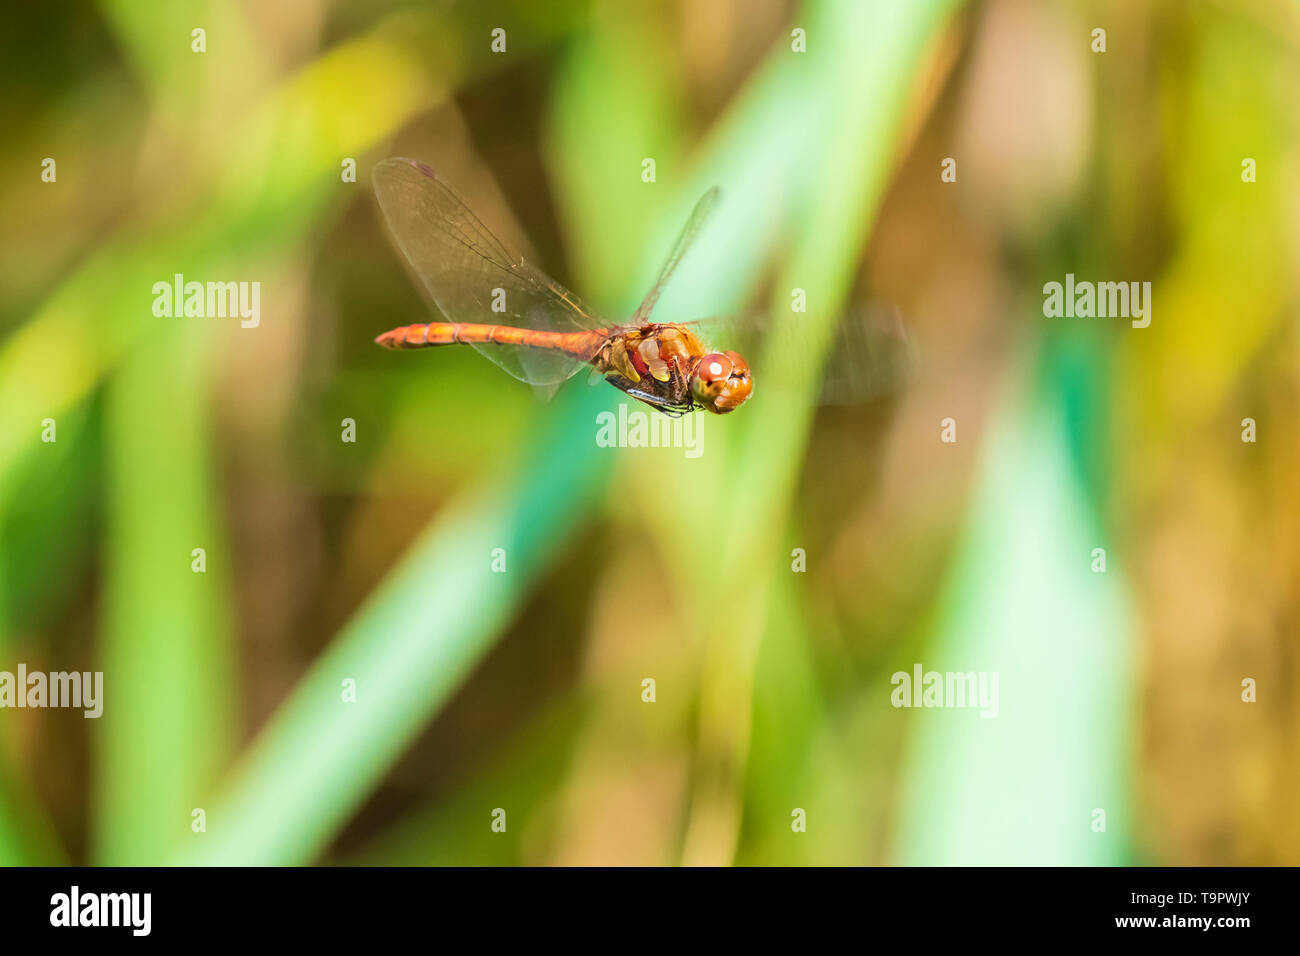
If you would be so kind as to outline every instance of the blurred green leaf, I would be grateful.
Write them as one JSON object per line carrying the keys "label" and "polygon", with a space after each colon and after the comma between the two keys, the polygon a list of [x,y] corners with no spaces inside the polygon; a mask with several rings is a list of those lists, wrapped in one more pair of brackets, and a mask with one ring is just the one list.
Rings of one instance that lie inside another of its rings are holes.
{"label": "blurred green leaf", "polygon": [[[914,734],[904,772],[896,853],[899,862],[911,865],[1109,865],[1129,863],[1129,751],[1134,689],[1133,622],[1124,593],[1122,560],[1110,552],[1105,574],[1092,571],[1093,549],[1104,545],[1073,464],[1058,395],[1048,390],[1033,400],[1005,398],[985,447],[969,524],[941,598],[941,620],[921,663],[925,671],[985,672],[998,675],[997,714],[985,719],[979,709],[898,709],[899,721]],[[1105,832],[1093,832],[1093,809],[1105,810]]]}
{"label": "blurred green leaf", "polygon": [[[687,863],[724,864],[734,859],[740,826],[755,660],[765,625],[772,576],[789,565],[780,543],[817,396],[817,380],[872,220],[890,174],[919,68],[956,4],[948,0],[904,4],[810,3],[806,17],[809,53],[793,54],[785,40],[770,54],[770,63],[724,128],[731,133],[714,158],[755,192],[741,195],[747,208],[766,201],[755,234],[779,234],[790,243],[790,255],[772,288],[773,335],[760,362],[770,370],[764,383],[755,378],[755,393],[732,435],[744,442],[728,450],[729,468],[713,469],[708,493],[687,499],[700,507],[692,527],[721,514],[731,536],[718,575],[690,579],[704,650],[701,692],[701,759],[715,770],[698,775],[683,854]],[[733,251],[740,248],[739,262],[760,265],[753,246],[734,235],[726,247],[712,246],[694,261],[696,282],[733,273]],[[783,335],[797,334],[809,346],[796,356],[774,354]],[[806,315],[791,310],[792,289],[804,290],[809,304]]]}
{"label": "blurred green leaf", "polygon": [[[238,686],[231,645],[229,583],[233,559],[215,505],[210,388],[212,337],[207,326],[178,326],[136,350],[119,366],[108,389],[108,513],[106,610],[101,649],[107,705],[90,729],[100,760],[96,829],[99,860],[112,865],[152,865],[162,862],[179,835],[189,831],[191,810],[201,806],[228,754],[235,724],[231,689]],[[204,551],[205,572],[192,571],[193,549]]]}
{"label": "blurred green leaf", "polygon": [[[610,458],[594,454],[593,431],[574,424],[593,421],[604,397],[595,389],[573,388],[563,394],[512,483],[475,489],[445,509],[305,677],[252,746],[209,816],[208,834],[195,835],[193,847],[179,855],[179,862],[224,865],[301,864],[314,859],[420,729],[437,711],[508,622],[528,586],[560,544],[598,486]],[[493,550],[504,549],[507,573],[492,572]],[[344,681],[356,682],[356,703],[343,700]]]}

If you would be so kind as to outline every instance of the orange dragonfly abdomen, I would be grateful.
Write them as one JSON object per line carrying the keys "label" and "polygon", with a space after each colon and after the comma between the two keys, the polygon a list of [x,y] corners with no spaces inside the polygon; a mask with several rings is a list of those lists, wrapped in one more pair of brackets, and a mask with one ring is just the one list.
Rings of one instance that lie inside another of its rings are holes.
{"label": "orange dragonfly abdomen", "polygon": [[389,349],[408,349],[455,344],[492,344],[528,347],[565,353],[583,362],[590,361],[606,339],[605,331],[562,332],[528,329],[509,326],[467,323],[424,323],[395,328],[375,338],[376,343]]}

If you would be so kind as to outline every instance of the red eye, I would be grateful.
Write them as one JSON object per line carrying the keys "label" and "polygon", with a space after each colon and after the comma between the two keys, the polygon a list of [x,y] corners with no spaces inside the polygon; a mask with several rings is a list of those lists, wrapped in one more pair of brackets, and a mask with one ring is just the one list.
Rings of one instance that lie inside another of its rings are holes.
{"label": "red eye", "polygon": [[721,353],[711,353],[704,356],[699,363],[697,373],[702,382],[708,383],[725,380],[731,375],[733,366],[732,360],[728,355]]}
{"label": "red eye", "polygon": [[737,352],[730,351],[724,354],[731,360],[732,366],[732,374],[746,376],[749,374],[749,367],[743,358]]}

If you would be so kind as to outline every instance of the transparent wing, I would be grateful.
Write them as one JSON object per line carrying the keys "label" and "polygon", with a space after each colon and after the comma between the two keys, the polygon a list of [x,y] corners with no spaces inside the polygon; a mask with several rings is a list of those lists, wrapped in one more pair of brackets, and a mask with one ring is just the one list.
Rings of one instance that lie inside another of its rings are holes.
{"label": "transparent wing", "polygon": [[[825,405],[861,404],[889,397],[903,390],[912,376],[918,360],[914,341],[908,333],[900,311],[896,305],[871,302],[850,305],[837,321],[833,340],[821,373],[819,403]],[[786,323],[777,330],[763,314],[712,318],[680,323],[691,329],[706,348],[718,351],[737,350],[751,366],[756,392],[773,381],[769,373],[809,358],[814,344],[799,331],[798,323]]]}
{"label": "transparent wing", "polygon": [[[567,332],[600,328],[604,324],[571,292],[511,251],[481,222],[447,182],[426,164],[406,158],[390,158],[377,163],[372,176],[378,203],[402,253],[445,317],[451,322],[502,325],[540,330]],[[514,377],[534,385],[555,385],[571,376],[583,363],[568,354],[521,346],[474,343],[475,349]]]}
{"label": "transparent wing", "polygon": [[822,374],[820,400],[822,405],[851,405],[884,399],[903,391],[912,380],[919,360],[915,341],[908,333],[899,308],[895,305],[858,303],[849,307],[842,317]]}
{"label": "transparent wing", "polygon": [[720,189],[714,186],[705,193],[697,203],[663,267],[655,284],[645,298],[628,324],[634,326],[640,325],[647,321],[664,287],[708,219],[721,194]]}

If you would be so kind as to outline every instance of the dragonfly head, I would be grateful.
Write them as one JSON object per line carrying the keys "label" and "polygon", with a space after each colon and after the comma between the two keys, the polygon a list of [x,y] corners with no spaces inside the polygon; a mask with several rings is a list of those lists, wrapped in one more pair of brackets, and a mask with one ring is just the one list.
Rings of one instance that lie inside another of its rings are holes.
{"label": "dragonfly head", "polygon": [[730,412],[745,402],[752,392],[752,381],[748,365],[740,355],[733,351],[708,353],[700,359],[690,379],[690,386],[693,399],[707,410],[719,414]]}

